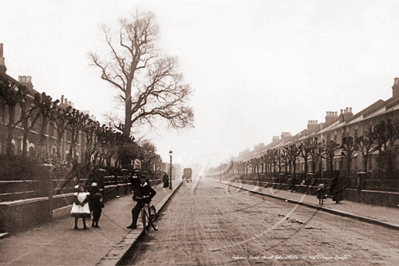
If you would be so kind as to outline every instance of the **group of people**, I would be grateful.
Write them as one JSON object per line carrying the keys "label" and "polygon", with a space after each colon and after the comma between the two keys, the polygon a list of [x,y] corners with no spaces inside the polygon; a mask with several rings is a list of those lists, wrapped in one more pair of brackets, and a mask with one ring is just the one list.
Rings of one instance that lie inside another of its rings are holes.
{"label": "group of people", "polygon": [[90,187],[90,191],[88,193],[83,185],[84,184],[80,184],[75,187],[77,191],[74,195],[74,200],[71,211],[71,216],[75,218],[75,224],[74,229],[78,229],[78,219],[81,218],[83,223],[83,229],[87,229],[86,218],[91,218],[91,213],[93,216],[92,223],[92,227],[99,227],[98,223],[102,212],[102,208],[104,208],[104,204],[101,200],[102,196],[98,187],[97,188],[97,183],[93,182]]}
{"label": "group of people", "polygon": [[334,203],[340,203],[343,199],[343,193],[345,186],[342,179],[338,176],[336,176],[332,181],[329,189],[326,188],[324,184],[320,184],[315,194],[316,194],[320,205],[323,205],[323,200],[327,198],[330,194],[332,198],[332,200],[336,202]]}
{"label": "group of people", "polygon": [[[75,187],[77,191],[74,195],[74,199],[71,211],[71,216],[75,218],[75,224],[74,229],[78,229],[78,219],[81,218],[83,223],[83,229],[87,229],[86,220],[90,218],[93,214],[92,227],[99,227],[98,223],[104,206],[103,202],[101,201],[102,197],[100,191],[95,182],[93,182],[90,187],[89,191],[88,193],[82,183]],[[156,192],[150,185],[150,182],[146,175],[145,171],[141,172],[138,170],[133,170],[130,177],[131,189],[133,194],[132,199],[137,203],[132,210],[132,223],[126,228],[133,229],[137,228],[137,222],[140,211],[146,203],[150,203],[151,199],[155,196]]]}

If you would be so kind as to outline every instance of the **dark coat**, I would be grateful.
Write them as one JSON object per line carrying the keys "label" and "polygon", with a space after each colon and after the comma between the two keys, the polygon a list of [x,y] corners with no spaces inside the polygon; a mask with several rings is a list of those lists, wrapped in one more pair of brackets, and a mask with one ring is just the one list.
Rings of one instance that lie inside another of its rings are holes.
{"label": "dark coat", "polygon": [[332,194],[332,200],[335,201],[342,201],[343,199],[343,192],[345,187],[343,183],[343,181],[341,177],[338,176],[334,178],[331,183],[330,191],[329,192],[331,196]]}
{"label": "dark coat", "polygon": [[91,211],[92,211],[94,207],[93,208],[94,196],[95,194],[100,193],[100,189],[96,186],[92,187],[91,186],[89,193],[90,191],[89,198],[89,207]]}
{"label": "dark coat", "polygon": [[[149,184],[145,183],[144,185],[140,185],[137,191],[133,197],[134,200],[137,201],[142,201],[145,203],[149,203],[154,196],[156,195],[156,191],[154,189],[153,190]],[[141,197],[145,197],[143,196],[149,196],[149,198],[144,199],[140,199]]]}
{"label": "dark coat", "polygon": [[316,193],[318,199],[325,199],[326,197],[326,189],[324,188],[319,188]]}
{"label": "dark coat", "polygon": [[131,185],[131,189],[135,195],[136,192],[137,193],[138,190],[140,185],[140,178],[137,176],[132,175],[130,178]]}
{"label": "dark coat", "polygon": [[100,212],[101,212],[101,209],[104,208],[104,204],[102,203],[100,199],[102,198],[100,197],[101,198],[95,197],[94,198],[92,202],[93,210],[93,211]]}
{"label": "dark coat", "polygon": [[168,187],[169,185],[169,178],[167,174],[164,174],[163,179],[163,184],[164,182],[163,187]]}

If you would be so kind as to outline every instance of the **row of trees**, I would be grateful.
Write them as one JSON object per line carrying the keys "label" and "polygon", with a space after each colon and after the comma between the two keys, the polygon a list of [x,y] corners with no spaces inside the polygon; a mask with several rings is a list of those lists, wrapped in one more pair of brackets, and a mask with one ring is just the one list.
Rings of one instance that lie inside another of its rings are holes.
{"label": "row of trees", "polygon": [[399,120],[385,119],[375,124],[368,127],[364,134],[358,137],[344,136],[340,144],[333,140],[325,142],[321,142],[316,138],[310,138],[299,144],[294,143],[280,148],[272,149],[267,150],[265,154],[258,158],[253,158],[247,161],[241,161],[233,162],[233,166],[236,172],[241,173],[247,173],[251,167],[252,172],[279,173],[285,171],[285,173],[292,173],[295,177],[298,159],[302,159],[304,163],[304,173],[310,172],[308,168],[311,166],[311,171],[314,173],[316,169],[321,173],[323,159],[327,161],[327,171],[333,171],[333,164],[337,149],[344,160],[346,166],[344,170],[349,175],[351,171],[351,165],[353,160],[356,156],[361,155],[362,161],[362,171],[367,173],[369,160],[375,153],[378,169],[390,173],[396,169],[396,157],[398,153],[398,149],[395,145],[395,141],[399,140]]}
{"label": "row of trees", "polygon": [[[0,97],[4,106],[3,110],[9,110],[4,114],[8,114],[7,133],[5,152],[8,156],[14,154],[13,143],[12,141],[15,137],[15,128],[18,127],[22,132],[23,138],[22,157],[27,158],[27,148],[28,138],[36,138],[38,145],[36,149],[39,156],[45,160],[51,159],[46,136],[48,125],[54,130],[56,137],[57,152],[55,160],[61,161],[62,157],[60,152],[65,132],[70,132],[70,143],[69,152],[71,160],[76,160],[77,156],[77,146],[79,142],[79,136],[84,136],[83,155],[82,162],[89,162],[97,157],[101,166],[105,161],[108,167],[113,157],[122,164],[129,164],[131,159],[139,158],[143,152],[143,147],[150,149],[144,153],[149,153],[151,157],[156,157],[155,148],[152,144],[148,142],[142,147],[135,142],[133,137],[125,137],[122,133],[92,119],[85,113],[71,107],[72,106],[64,107],[59,106],[59,100],[53,101],[51,97],[45,93],[38,93],[31,95],[27,87],[9,79],[2,79],[0,83]],[[39,135],[32,134],[32,129],[39,129]]]}
{"label": "row of trees", "polygon": [[[140,156],[144,167],[150,169],[150,164],[154,170],[162,161],[156,152],[155,146],[148,141],[139,146],[131,135],[131,131],[134,125],[138,128],[144,125],[155,127],[159,119],[167,121],[169,127],[178,128],[192,127],[194,117],[192,109],[187,103],[193,91],[189,84],[184,83],[182,74],[178,71],[179,65],[176,57],[165,56],[159,47],[159,28],[155,21],[155,16],[152,12],[142,13],[136,12],[131,18],[121,19],[116,30],[109,27],[103,26],[105,41],[109,54],[101,55],[97,52],[89,52],[91,64],[100,69],[101,78],[119,91],[119,98],[122,102],[124,107],[124,119],[110,118],[110,127],[93,120],[87,114],[69,106],[65,108],[59,106],[59,100],[52,101],[52,98],[44,93],[28,96],[31,91],[24,85],[9,78],[6,74],[1,75],[0,84],[0,96],[8,113],[6,148],[6,154],[10,155],[14,153],[13,148],[14,128],[19,127],[23,132],[23,141],[22,156],[27,157],[27,146],[29,137],[34,137],[31,133],[37,123],[40,130],[37,151],[45,159],[49,159],[49,151],[46,139],[46,129],[49,123],[57,134],[57,158],[61,159],[61,144],[65,132],[70,132],[70,146],[69,155],[71,160],[76,160],[78,140],[83,131],[85,136],[82,161],[88,162],[94,158],[98,158],[108,164],[114,159],[123,165]],[[15,111],[20,110],[19,116]]]}

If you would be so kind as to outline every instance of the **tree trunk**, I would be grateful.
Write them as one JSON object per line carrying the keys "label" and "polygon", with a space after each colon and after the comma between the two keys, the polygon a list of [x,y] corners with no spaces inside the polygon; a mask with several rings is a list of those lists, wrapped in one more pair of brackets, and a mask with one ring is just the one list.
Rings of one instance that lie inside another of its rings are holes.
{"label": "tree trunk", "polygon": [[13,155],[14,153],[14,151],[12,149],[12,145],[13,131],[14,127],[13,127],[15,120],[15,105],[9,105],[9,122],[7,126],[7,146],[6,151],[7,155]]}
{"label": "tree trunk", "polygon": [[22,156],[24,158],[28,157],[27,156],[27,146],[28,134],[28,130],[26,130],[24,129],[23,135]]}
{"label": "tree trunk", "polygon": [[123,130],[123,135],[129,138],[132,125],[132,110],[131,112],[132,107],[131,88],[131,81],[128,81],[126,85],[126,89],[125,96],[126,94],[125,107],[125,124]]}

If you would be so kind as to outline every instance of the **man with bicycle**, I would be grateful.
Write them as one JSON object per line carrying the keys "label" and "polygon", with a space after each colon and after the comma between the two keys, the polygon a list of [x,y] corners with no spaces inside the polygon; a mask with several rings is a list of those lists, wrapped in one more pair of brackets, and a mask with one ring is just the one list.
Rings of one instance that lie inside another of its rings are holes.
{"label": "man with bicycle", "polygon": [[131,229],[136,229],[137,227],[137,222],[140,212],[146,203],[150,203],[152,198],[155,196],[156,192],[155,190],[151,188],[149,182],[146,182],[146,172],[142,171],[140,178],[140,184],[137,189],[138,190],[134,191],[133,200],[137,202],[135,206],[132,210],[132,223],[126,228]]}

